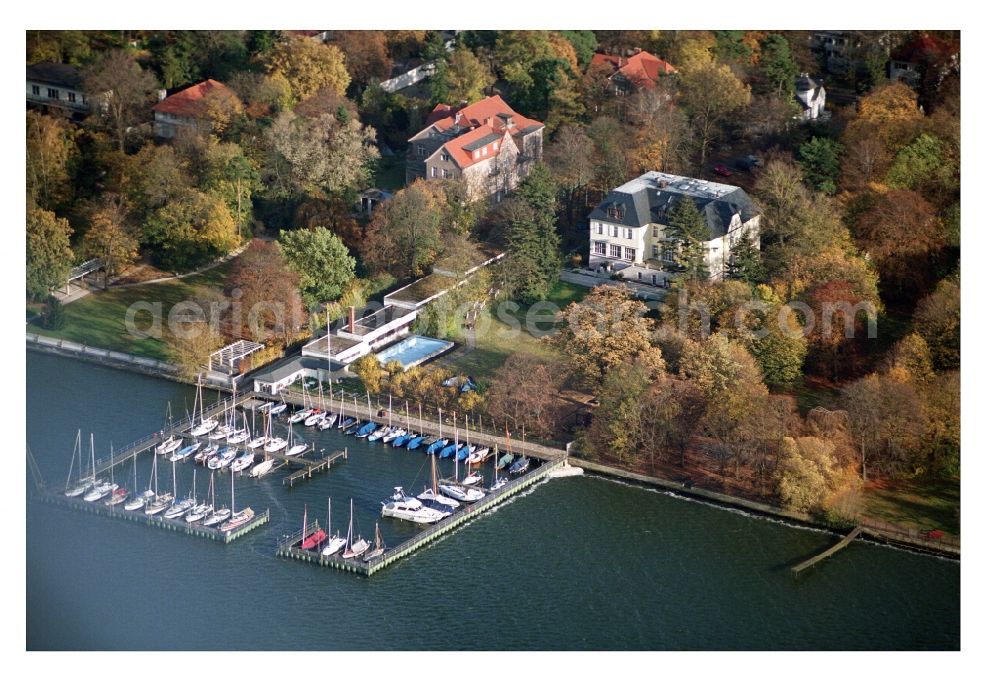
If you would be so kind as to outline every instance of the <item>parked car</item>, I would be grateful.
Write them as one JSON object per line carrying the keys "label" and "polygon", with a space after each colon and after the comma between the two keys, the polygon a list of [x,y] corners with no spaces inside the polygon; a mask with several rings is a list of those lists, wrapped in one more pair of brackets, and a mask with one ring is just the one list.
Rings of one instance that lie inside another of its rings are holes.
{"label": "parked car", "polygon": [[726,166],[727,165],[719,164],[714,167],[713,171],[717,175],[725,177],[729,177],[733,175],[733,171]]}
{"label": "parked car", "polygon": [[761,160],[754,155],[751,154],[741,158],[734,163],[740,169],[746,171],[752,171],[763,164]]}

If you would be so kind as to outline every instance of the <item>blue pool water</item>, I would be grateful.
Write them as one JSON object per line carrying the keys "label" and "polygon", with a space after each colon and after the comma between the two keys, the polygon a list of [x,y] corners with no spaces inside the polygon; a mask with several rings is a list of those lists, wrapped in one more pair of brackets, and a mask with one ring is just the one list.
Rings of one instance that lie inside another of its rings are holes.
{"label": "blue pool water", "polygon": [[376,354],[377,358],[382,365],[394,360],[400,361],[405,369],[417,365],[438,354],[442,353],[455,344],[451,342],[418,335],[412,335],[400,342]]}

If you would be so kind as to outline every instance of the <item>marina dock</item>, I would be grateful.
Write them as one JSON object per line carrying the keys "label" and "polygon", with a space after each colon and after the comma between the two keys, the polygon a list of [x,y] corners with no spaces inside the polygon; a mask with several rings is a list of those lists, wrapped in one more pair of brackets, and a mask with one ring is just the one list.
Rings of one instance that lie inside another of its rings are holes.
{"label": "marina dock", "polygon": [[[307,460],[303,459],[303,467],[293,473],[283,478],[282,484],[291,488],[296,481],[303,481],[312,478],[313,474],[328,470],[333,467],[335,461],[342,459],[346,460],[348,455],[347,447],[343,451],[323,456],[315,460]],[[285,460],[286,464],[292,461],[298,460],[298,456],[289,458],[288,456],[277,456]]]}
{"label": "marina dock", "polygon": [[223,532],[216,528],[195,523],[187,523],[182,516],[175,519],[167,519],[160,515],[146,515],[142,510],[126,511],[120,506],[105,506],[102,501],[94,502],[86,502],[79,498],[69,498],[58,493],[45,492],[39,495],[39,499],[44,502],[69,507],[77,510],[111,517],[217,541],[227,544],[269,522],[269,509],[259,514],[241,527],[228,532]]}
{"label": "marina dock", "polygon": [[796,576],[803,571],[838,552],[852,542],[862,531],[861,526],[855,528],[847,535],[831,547],[817,555],[797,565],[792,567],[792,573]]}
{"label": "marina dock", "polygon": [[[565,460],[549,460],[540,467],[511,481],[499,491],[487,494],[478,502],[465,504],[443,520],[426,528],[416,535],[368,562],[356,558],[346,559],[338,555],[324,556],[317,551],[307,551],[300,549],[304,533],[298,532],[279,541],[276,554],[283,557],[347,571],[366,576],[370,576],[480,515],[548,476],[557,468],[564,466]],[[305,538],[315,532],[320,526],[315,522],[305,530]]]}

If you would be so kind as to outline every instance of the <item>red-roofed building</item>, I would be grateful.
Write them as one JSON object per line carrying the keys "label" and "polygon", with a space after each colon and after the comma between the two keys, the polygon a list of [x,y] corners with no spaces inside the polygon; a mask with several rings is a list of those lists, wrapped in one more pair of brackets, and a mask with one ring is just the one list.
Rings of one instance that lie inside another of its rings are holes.
{"label": "red-roofed building", "polygon": [[407,160],[407,183],[417,179],[465,178],[469,197],[487,197],[498,201],[515,187],[541,157],[543,124],[519,114],[508,106],[500,96],[493,96],[469,105],[456,107],[439,103],[427,117],[427,127],[410,139]]}
{"label": "red-roofed building", "polygon": [[625,95],[638,88],[649,89],[654,89],[662,73],[670,74],[676,72],[675,68],[670,64],[643,50],[636,50],[630,54],[622,56],[599,53],[595,53],[590,64],[592,68],[604,66],[609,66],[612,72],[609,77],[609,85],[616,95]]}
{"label": "red-roofed building", "polygon": [[189,128],[204,130],[211,127],[208,118],[208,103],[214,98],[231,97],[236,100],[236,94],[225,85],[217,81],[210,79],[161,99],[153,108],[154,114],[154,131],[158,137],[170,139],[175,137],[180,129]]}

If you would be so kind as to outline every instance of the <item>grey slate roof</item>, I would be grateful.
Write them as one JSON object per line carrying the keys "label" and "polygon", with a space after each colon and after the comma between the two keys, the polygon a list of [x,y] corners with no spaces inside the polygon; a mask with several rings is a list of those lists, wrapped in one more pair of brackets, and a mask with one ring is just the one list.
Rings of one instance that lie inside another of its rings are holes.
{"label": "grey slate roof", "polygon": [[26,67],[26,79],[34,81],[63,87],[69,89],[81,89],[83,82],[78,70],[73,65],[51,62],[41,62]]}
{"label": "grey slate roof", "polygon": [[[639,227],[653,223],[669,226],[669,212],[678,205],[682,196],[690,197],[704,217],[712,239],[726,234],[733,215],[738,213],[744,222],[760,214],[746,192],[735,186],[656,172],[647,173],[613,190],[590,214],[588,218],[633,227]],[[612,217],[616,204],[624,210],[621,218]]]}

